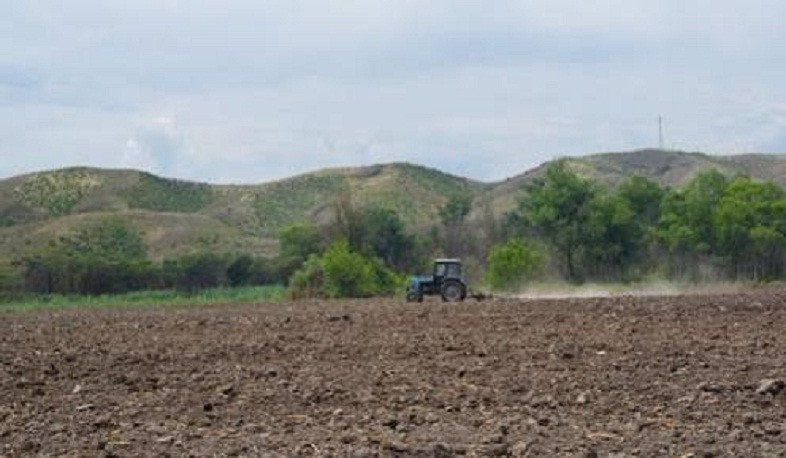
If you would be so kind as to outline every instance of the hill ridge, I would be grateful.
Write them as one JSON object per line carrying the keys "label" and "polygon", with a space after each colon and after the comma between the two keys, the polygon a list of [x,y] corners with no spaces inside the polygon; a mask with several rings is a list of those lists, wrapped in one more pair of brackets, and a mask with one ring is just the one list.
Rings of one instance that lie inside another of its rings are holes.
{"label": "hill ridge", "polygon": [[[405,161],[358,166],[324,168],[258,184],[216,184],[161,176],[142,170],[75,166],[16,175],[0,181],[0,257],[7,257],[22,248],[44,242],[71,228],[75,214],[86,220],[108,214],[120,214],[144,230],[156,257],[192,250],[196,245],[220,251],[252,251],[268,255],[274,253],[277,230],[285,225],[302,221],[324,223],[332,219],[332,204],[347,193],[357,205],[380,205],[397,211],[410,229],[425,229],[439,220],[439,208],[455,193],[466,193],[474,200],[469,220],[481,221],[490,214],[498,217],[515,207],[526,186],[544,172],[550,161],[502,180],[486,182],[448,173],[432,167]],[[786,185],[786,156],[756,153],[729,156],[711,155],[706,153],[650,149],[625,152],[609,152],[560,158],[579,174],[614,185],[631,174],[640,174],[668,186],[680,186],[705,169],[715,168],[729,175],[741,174]]]}

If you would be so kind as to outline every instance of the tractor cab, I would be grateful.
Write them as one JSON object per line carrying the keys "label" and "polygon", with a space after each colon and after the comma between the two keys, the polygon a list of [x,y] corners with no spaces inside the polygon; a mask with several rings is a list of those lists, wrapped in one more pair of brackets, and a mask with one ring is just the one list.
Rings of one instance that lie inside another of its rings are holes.
{"label": "tractor cab", "polygon": [[441,295],[443,301],[455,302],[465,300],[467,293],[467,288],[463,277],[461,261],[459,259],[447,258],[435,259],[433,266],[433,275],[429,276],[415,276],[411,277],[407,289],[406,297],[408,301],[413,301],[422,302],[424,295]]}
{"label": "tractor cab", "polygon": [[460,259],[451,259],[444,258],[434,260],[433,273],[434,285],[440,287],[446,279],[457,279],[463,282],[462,267]]}

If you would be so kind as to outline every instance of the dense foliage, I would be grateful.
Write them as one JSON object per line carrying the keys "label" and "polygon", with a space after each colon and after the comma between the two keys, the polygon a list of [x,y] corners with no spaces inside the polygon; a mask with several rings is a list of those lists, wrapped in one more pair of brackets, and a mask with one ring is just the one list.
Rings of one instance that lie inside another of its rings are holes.
{"label": "dense foliage", "polygon": [[564,162],[556,162],[522,200],[517,211],[510,215],[508,223],[514,233],[546,242],[554,255],[552,261],[560,276],[571,281],[637,280],[649,275],[698,281],[725,279],[769,280],[783,277],[786,272],[786,193],[776,184],[757,182],[743,176],[729,178],[714,170],[698,174],[684,189],[666,189],[642,177],[632,177],[615,190],[607,189],[581,178],[571,171]]}
{"label": "dense foliage", "polygon": [[598,193],[594,185],[587,180],[579,177],[568,170],[565,162],[559,161],[547,170],[545,179],[539,182],[526,199],[521,200],[519,207],[524,225],[521,229],[531,228],[537,236],[546,240],[561,258],[568,278],[575,279],[580,277],[579,264],[583,249],[591,247],[584,238],[590,236],[588,229],[590,220],[597,215],[590,214],[593,209],[592,203]]}

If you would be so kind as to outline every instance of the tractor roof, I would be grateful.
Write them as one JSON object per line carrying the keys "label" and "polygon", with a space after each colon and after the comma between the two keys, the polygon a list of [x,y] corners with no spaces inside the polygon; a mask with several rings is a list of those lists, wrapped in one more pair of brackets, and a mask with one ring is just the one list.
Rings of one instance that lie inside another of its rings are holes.
{"label": "tractor roof", "polygon": [[457,258],[438,258],[433,262],[438,263],[461,263],[461,260]]}

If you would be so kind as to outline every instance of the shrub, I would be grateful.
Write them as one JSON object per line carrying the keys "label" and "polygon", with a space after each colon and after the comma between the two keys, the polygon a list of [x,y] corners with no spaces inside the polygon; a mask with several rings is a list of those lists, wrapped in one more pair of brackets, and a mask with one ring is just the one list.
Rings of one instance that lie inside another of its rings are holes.
{"label": "shrub", "polygon": [[324,295],[324,272],[322,259],[316,255],[312,255],[302,266],[302,267],[293,274],[289,281],[290,295],[293,299],[321,297]]}
{"label": "shrub", "polygon": [[377,288],[374,276],[373,268],[368,260],[358,253],[351,251],[346,240],[342,240],[333,244],[323,258],[323,263],[325,274],[324,292],[331,297],[364,297],[373,295]]}
{"label": "shrub", "polygon": [[535,276],[539,274],[544,260],[544,254],[541,249],[522,239],[512,239],[504,245],[499,245],[492,248],[488,258],[488,268],[486,274],[486,282],[494,289],[503,289],[510,288],[520,285],[526,278]]}
{"label": "shrub", "polygon": [[303,267],[293,274],[290,280],[290,287],[291,295],[296,298],[309,297],[365,297],[392,292],[398,283],[398,277],[378,259],[364,256],[357,252],[351,250],[347,241],[342,239],[332,245],[323,257],[313,255],[304,263]]}
{"label": "shrub", "polygon": [[178,273],[176,283],[177,289],[188,291],[194,291],[207,288],[213,288],[226,284],[226,278],[227,266],[226,259],[218,255],[211,253],[198,253],[180,258],[178,262]]}
{"label": "shrub", "polygon": [[241,255],[228,265],[226,274],[230,286],[236,287],[237,286],[248,285],[252,279],[253,274],[254,260],[250,255]]}
{"label": "shrub", "polygon": [[286,226],[279,230],[280,252],[280,257],[287,259],[295,259],[302,263],[312,254],[320,253],[322,250],[322,241],[317,227],[309,223],[298,223]]}

